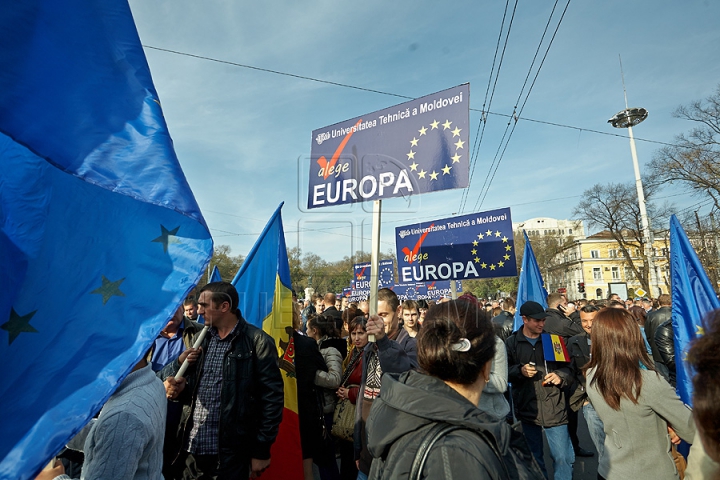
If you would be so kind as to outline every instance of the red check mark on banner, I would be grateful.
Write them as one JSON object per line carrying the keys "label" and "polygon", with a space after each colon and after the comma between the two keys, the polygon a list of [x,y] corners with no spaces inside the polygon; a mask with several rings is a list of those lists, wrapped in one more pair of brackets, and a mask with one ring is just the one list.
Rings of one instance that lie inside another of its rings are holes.
{"label": "red check mark on banner", "polygon": [[[351,128],[347,134],[334,153],[329,163],[325,156],[321,156],[317,161],[317,162],[321,167],[325,173],[323,175],[325,180],[330,175],[330,171],[332,167],[334,167],[338,160],[340,155],[345,147],[350,138],[355,130]],[[361,118],[355,125],[356,128],[361,124],[362,120]]]}
{"label": "red check mark on banner", "polygon": [[428,287],[428,289],[433,289],[435,285],[435,282],[432,282]]}
{"label": "red check mark on banner", "polygon": [[413,258],[419,250],[426,237],[434,225],[435,224],[431,224],[426,232],[422,234],[418,241],[411,252],[407,247],[403,247],[402,250],[403,253],[408,256],[408,263],[413,263]]}
{"label": "red check mark on banner", "polygon": [[356,276],[358,279],[362,277],[366,268],[367,267],[363,267],[359,274],[356,275],[358,276]]}

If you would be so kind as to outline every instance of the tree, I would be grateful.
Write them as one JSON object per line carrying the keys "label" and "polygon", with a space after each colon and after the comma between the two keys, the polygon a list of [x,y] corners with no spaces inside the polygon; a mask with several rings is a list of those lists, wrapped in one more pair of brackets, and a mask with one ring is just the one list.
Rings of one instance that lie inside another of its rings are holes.
{"label": "tree", "polygon": [[[583,200],[575,207],[573,215],[586,221],[589,227],[597,227],[608,232],[617,243],[628,266],[646,291],[652,291],[649,286],[649,264],[645,249],[646,243],[643,234],[641,218],[635,184],[620,184],[596,185],[583,193]],[[647,211],[651,226],[654,223],[662,224],[661,219],[667,216],[666,208],[658,209],[651,202],[646,202]],[[658,184],[649,184],[645,191],[646,199],[652,196],[658,189]],[[631,260],[632,252],[638,251],[643,265],[639,267]]]}
{"label": "tree", "polygon": [[664,147],[655,153],[654,157],[648,166],[650,175],[658,183],[680,183],[690,188],[693,193],[699,196],[709,195],[713,202],[715,210],[720,210],[720,84],[715,93],[702,101],[696,101],[687,106],[681,106],[676,109],[672,116],[693,122],[695,126],[689,133],[676,136],[675,145]]}
{"label": "tree", "polygon": [[302,268],[301,251],[300,247],[294,247],[287,250],[291,282],[294,289],[299,293],[304,291],[307,281],[307,276]]}
{"label": "tree", "polygon": [[243,262],[244,258],[242,255],[232,256],[231,253],[231,247],[227,245],[216,245],[214,249],[213,255],[208,266],[208,271],[198,283],[198,287],[201,287],[207,284],[209,279],[209,275],[212,271],[214,266],[218,267],[221,276],[224,281],[231,281],[239,270]]}

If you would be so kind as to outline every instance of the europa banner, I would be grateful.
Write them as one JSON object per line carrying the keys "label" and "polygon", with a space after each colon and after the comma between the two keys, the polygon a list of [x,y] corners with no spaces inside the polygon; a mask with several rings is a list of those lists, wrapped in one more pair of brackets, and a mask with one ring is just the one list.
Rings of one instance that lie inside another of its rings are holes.
{"label": "europa banner", "polygon": [[[400,301],[425,299],[428,300],[451,296],[451,288],[450,281],[434,281],[432,282],[422,282],[406,284],[397,284],[392,287],[393,291],[397,294]],[[462,293],[462,283],[456,280],[456,293]]]}
{"label": "europa banner", "polygon": [[469,174],[469,84],[464,84],[453,88],[313,131],[308,196],[308,209],[389,198],[467,187]]}
{"label": "europa banner", "polygon": [[457,280],[517,276],[517,271],[510,208],[496,210],[398,227],[396,229],[396,240],[399,283],[428,282],[453,279]]}

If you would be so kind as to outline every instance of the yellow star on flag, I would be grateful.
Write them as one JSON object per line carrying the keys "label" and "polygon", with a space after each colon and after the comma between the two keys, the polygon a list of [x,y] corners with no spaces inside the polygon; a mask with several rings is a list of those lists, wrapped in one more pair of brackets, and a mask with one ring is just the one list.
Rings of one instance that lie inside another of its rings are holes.
{"label": "yellow star on flag", "polygon": [[410,165],[411,171],[416,171],[417,169],[418,164],[414,162]]}
{"label": "yellow star on flag", "polygon": [[704,329],[702,326],[696,325],[696,336],[704,336]]}
{"label": "yellow star on flag", "polygon": [[508,239],[505,235],[502,239],[503,244],[504,243],[507,243],[508,241]]}
{"label": "yellow star on flag", "polygon": [[492,231],[490,230],[489,229],[486,233],[486,235],[490,236],[492,235]]}
{"label": "yellow star on flag", "polygon": [[479,263],[480,262],[480,258],[479,257],[475,257],[474,259],[475,263]]}
{"label": "yellow star on flag", "polygon": [[443,123],[444,130],[446,129],[450,129],[452,122],[451,122],[448,120],[447,119],[445,123]]}
{"label": "yellow star on flag", "polygon": [[440,123],[436,120],[435,120],[429,125],[431,125],[431,129],[437,129],[439,124]]}
{"label": "yellow star on flag", "polygon": [[438,173],[436,171],[432,171],[434,172],[430,173],[430,178],[433,180],[437,180]]}
{"label": "yellow star on flag", "polygon": [[495,270],[495,268],[496,268],[494,264],[491,264],[490,267],[491,270]]}
{"label": "yellow star on flag", "polygon": [[484,235],[481,233],[476,236],[480,239],[484,239]]}
{"label": "yellow star on flag", "polygon": [[498,237],[499,238],[501,234],[501,232],[497,231],[495,233],[495,237]]}
{"label": "yellow star on flag", "polygon": [[453,131],[452,129],[453,137],[458,136],[460,135],[461,129],[460,129],[456,127]]}
{"label": "yellow star on flag", "polygon": [[473,246],[477,246],[478,245],[478,241],[476,240],[475,240],[471,243],[473,243]]}
{"label": "yellow star on flag", "polygon": [[426,173],[427,172],[421,169],[420,173],[419,171],[418,173],[418,177],[421,178],[425,178]]}
{"label": "yellow star on flag", "polygon": [[465,142],[461,140],[457,140],[459,141],[454,144],[456,147],[456,149],[463,148],[464,143]]}
{"label": "yellow star on flag", "polygon": [[499,261],[498,264],[499,267],[504,267],[504,263],[503,261]]}
{"label": "yellow star on flag", "polygon": [[440,169],[443,171],[443,175],[445,175],[449,174],[452,167],[451,167],[446,164],[444,168]]}
{"label": "yellow star on flag", "polygon": [[415,138],[414,138],[409,142],[411,143],[411,147],[419,145],[418,144],[418,140]]}
{"label": "yellow star on flag", "polygon": [[472,255],[476,255],[477,251],[476,249],[472,249],[471,251]]}
{"label": "yellow star on flag", "polygon": [[456,153],[455,155],[451,157],[453,161],[453,163],[459,163],[460,161],[461,155],[459,155]]}
{"label": "yellow star on flag", "polygon": [[487,264],[483,262],[484,263],[480,263],[482,264],[480,265],[482,269],[483,269],[487,268]]}
{"label": "yellow star on flag", "polygon": [[506,251],[511,251],[512,247],[510,245],[506,245],[505,248]]}
{"label": "yellow star on flag", "polygon": [[427,128],[423,126],[419,131],[420,136],[426,135]]}
{"label": "yellow star on flag", "polygon": [[506,260],[510,260],[511,256],[510,258],[510,255],[506,254],[502,257]]}

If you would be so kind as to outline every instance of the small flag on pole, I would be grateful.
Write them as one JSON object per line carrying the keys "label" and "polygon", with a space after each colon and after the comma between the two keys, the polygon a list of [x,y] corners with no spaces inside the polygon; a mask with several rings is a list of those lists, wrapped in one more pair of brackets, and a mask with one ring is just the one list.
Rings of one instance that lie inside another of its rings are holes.
{"label": "small flag on pole", "polygon": [[523,326],[523,321],[520,312],[520,306],[527,301],[535,301],[547,309],[547,292],[543,285],[543,281],[537,261],[527,235],[523,230],[525,244],[520,275],[519,276],[518,293],[516,301],[517,311],[516,309],[514,324],[514,331]]}
{"label": "small flag on pole", "polygon": [[566,362],[570,362],[570,357],[563,339],[559,335],[544,333],[542,335],[542,340],[543,352],[545,361]]}

